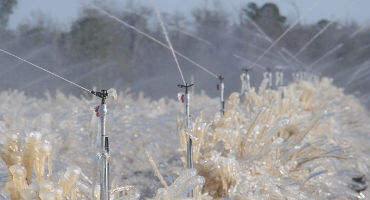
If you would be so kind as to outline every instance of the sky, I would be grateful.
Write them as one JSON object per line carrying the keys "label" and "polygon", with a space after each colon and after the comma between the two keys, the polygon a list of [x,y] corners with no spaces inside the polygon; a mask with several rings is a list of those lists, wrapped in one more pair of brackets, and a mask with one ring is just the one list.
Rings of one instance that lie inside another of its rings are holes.
{"label": "sky", "polygon": [[[336,19],[344,23],[354,21],[360,24],[364,24],[370,21],[370,12],[367,11],[370,7],[370,0],[266,0],[206,0],[154,0],[162,12],[174,12],[178,11],[186,13],[190,13],[193,8],[208,5],[212,5],[214,1],[219,1],[221,6],[229,13],[231,17],[238,17],[233,15],[241,6],[251,2],[256,2],[260,6],[267,2],[272,2],[279,5],[281,12],[291,20],[299,15],[302,18],[301,23],[311,23],[316,22],[323,18],[328,19]],[[42,16],[46,16],[50,19],[58,24],[68,27],[79,15],[81,7],[88,5],[93,1],[91,0],[18,0],[18,5],[10,19],[10,28],[15,28],[21,23],[32,21],[32,19]],[[128,1],[134,2],[134,4],[142,5],[146,4],[151,5],[149,0],[104,0],[118,9],[120,7],[124,8]]]}

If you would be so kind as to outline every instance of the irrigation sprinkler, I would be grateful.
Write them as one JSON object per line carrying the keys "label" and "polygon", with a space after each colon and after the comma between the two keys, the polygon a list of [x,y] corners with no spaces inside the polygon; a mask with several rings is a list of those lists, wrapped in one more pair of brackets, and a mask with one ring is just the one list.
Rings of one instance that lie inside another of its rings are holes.
{"label": "irrigation sprinkler", "polygon": [[[186,148],[187,162],[186,164],[188,169],[193,168],[193,153],[192,140],[189,133],[188,134],[190,127],[190,98],[189,89],[195,84],[184,83],[186,84],[178,84],[177,86],[185,90],[184,97],[186,98],[182,98],[183,103],[185,103],[185,112],[186,118],[185,125],[186,131],[185,129],[186,135]],[[193,197],[194,194],[193,189],[190,194],[190,197]]]}
{"label": "irrigation sprinkler", "polygon": [[225,107],[224,92],[224,78],[221,74],[219,77],[219,81],[220,81],[218,85],[217,86],[217,90],[221,91],[220,92],[220,116],[224,116],[225,112]]}
{"label": "irrigation sprinkler", "polygon": [[[181,88],[185,89],[185,97],[182,97],[182,100],[185,101],[185,107],[186,123],[185,121],[186,128],[185,133],[186,131],[186,144],[187,168],[193,168],[193,153],[192,140],[190,136],[189,129],[190,131],[190,96],[189,89],[195,84],[191,83],[187,83],[184,78],[181,68],[180,64],[178,61],[176,52],[173,47],[171,42],[160,12],[155,5],[153,0],[151,2],[154,10],[156,14],[161,27],[164,34],[170,50],[177,66],[179,72],[182,80],[182,84],[178,84],[177,86]],[[194,191],[193,188],[189,194],[189,198],[194,196]]]}
{"label": "irrigation sprinkler", "polygon": [[269,83],[269,88],[272,89],[273,83],[273,77],[271,68],[267,68],[268,77]]}
{"label": "irrigation sprinkler", "polygon": [[[190,98],[189,89],[195,84],[191,84],[188,83],[184,84],[178,84],[177,86],[185,90],[183,103],[185,103],[185,111],[186,119],[185,123],[187,131],[189,130],[190,124]],[[192,147],[192,139],[191,139],[189,134],[187,134],[187,168],[193,168],[193,164]]]}
{"label": "irrigation sprinkler", "polygon": [[[211,76],[218,79],[219,77],[214,73],[207,69],[206,67],[202,66],[191,59],[190,58],[175,50],[169,40],[168,34],[163,21],[159,12],[155,6],[153,5],[154,8],[157,14],[157,17],[159,21],[166,38],[167,44],[166,44],[162,42],[150,35],[131,25],[122,20],[103,9],[95,5],[91,5],[92,7],[108,17],[114,20],[124,26],[130,29],[135,31],[140,34],[153,41],[165,48],[169,49],[171,52],[173,57],[174,57],[176,64],[179,69],[179,64],[177,60],[177,56],[178,56],[184,59],[194,65],[198,68],[202,70]],[[210,44],[210,42],[202,39],[192,34],[191,33],[192,38],[194,38],[198,40],[202,40],[203,44],[205,42],[209,44]],[[179,70],[184,84],[185,84],[185,81],[182,74],[181,70]]]}
{"label": "irrigation sprinkler", "polygon": [[91,91],[92,94],[100,98],[101,98],[101,105],[97,107],[96,106],[95,112],[96,110],[97,117],[100,117],[101,127],[101,150],[100,154],[101,158],[100,169],[100,200],[109,200],[110,198],[109,171],[109,156],[110,158],[109,149],[109,139],[106,133],[106,116],[107,112],[106,99],[108,97],[108,93],[107,90],[101,90],[101,92],[99,92]]}
{"label": "irrigation sprinkler", "polygon": [[283,86],[284,82],[284,75],[283,68],[282,66],[278,66],[276,67],[277,71],[275,73],[275,84],[276,88],[279,88],[279,86]]}
{"label": "irrigation sprinkler", "polygon": [[242,71],[243,71],[240,77],[241,81],[241,95],[245,93],[245,92],[250,90],[251,86],[250,81],[250,76],[249,71],[252,69],[247,67],[245,68],[243,68]]}
{"label": "irrigation sprinkler", "polygon": [[101,90],[101,92],[92,91],[80,85],[65,78],[46,69],[29,61],[18,56],[5,50],[0,49],[0,51],[23,62],[28,64],[57,78],[61,79],[66,82],[84,91],[92,94],[100,98],[101,98],[101,105],[95,110],[98,117],[100,117],[101,121],[101,152],[100,174],[100,200],[109,200],[110,191],[109,178],[109,138],[107,137],[105,129],[107,108],[106,105],[106,99],[108,96],[108,90]]}
{"label": "irrigation sprinkler", "polygon": [[271,89],[272,89],[273,82],[273,78],[271,69],[269,66],[263,74],[264,79],[267,79],[268,81],[268,88]]}

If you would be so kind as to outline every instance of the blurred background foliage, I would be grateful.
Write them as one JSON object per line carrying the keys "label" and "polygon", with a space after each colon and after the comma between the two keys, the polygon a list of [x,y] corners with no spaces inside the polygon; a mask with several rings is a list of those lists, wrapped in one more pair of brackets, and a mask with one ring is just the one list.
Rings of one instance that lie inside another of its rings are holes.
{"label": "blurred background foliage", "polygon": [[[82,10],[79,19],[75,20],[68,30],[63,29],[43,15],[35,16],[32,22],[26,22],[18,26],[17,30],[10,30],[6,28],[10,15],[17,4],[17,0],[2,0],[0,6],[0,43],[1,47],[12,51],[38,64],[43,65],[56,72],[89,87],[115,87],[119,89],[130,88],[135,91],[143,91],[155,98],[177,91],[176,83],[180,81],[172,58],[168,50],[103,15],[98,11],[87,7]],[[254,22],[273,40],[279,37],[296,19],[289,19],[280,12],[278,5],[269,2],[259,7],[256,3],[249,3],[239,8],[237,18],[233,18],[220,6],[216,4],[195,8],[190,15],[182,13],[162,13],[175,49],[189,57],[217,74],[224,74],[228,82],[228,92],[239,89],[240,85],[239,80],[240,68],[247,64],[235,58],[233,54],[241,55],[253,61],[271,44],[256,28]],[[354,23],[336,23],[331,25],[326,32],[319,37],[298,57],[302,62],[308,65],[342,42],[345,46],[320,63],[320,72],[326,75],[332,74],[331,66],[335,66],[335,70],[354,68],[367,62],[370,54],[370,30],[365,28],[354,37],[349,38],[361,25]],[[1,76],[1,89],[21,89],[26,91],[33,86],[41,88],[40,91],[49,90],[53,87],[66,91],[77,92],[67,86],[60,87],[60,82],[51,82],[44,74],[20,67],[13,69],[15,65],[23,65],[0,54],[2,59]],[[323,19],[313,24],[298,24],[259,64],[273,68],[277,65],[295,65],[294,61],[288,62],[284,61],[279,54],[280,49],[284,48],[293,54],[297,53],[302,46],[329,23],[331,19]],[[140,6],[133,6],[129,4],[123,9],[113,8],[106,4],[99,5],[119,18],[164,42],[163,34],[150,7]],[[218,93],[214,89],[216,81],[187,62],[180,59],[187,80],[192,74],[201,89],[209,89],[212,96]],[[206,44],[195,39],[184,33],[191,33],[210,42]],[[159,89],[155,85],[164,83],[171,83]],[[19,83],[19,77],[24,78],[24,82]]]}

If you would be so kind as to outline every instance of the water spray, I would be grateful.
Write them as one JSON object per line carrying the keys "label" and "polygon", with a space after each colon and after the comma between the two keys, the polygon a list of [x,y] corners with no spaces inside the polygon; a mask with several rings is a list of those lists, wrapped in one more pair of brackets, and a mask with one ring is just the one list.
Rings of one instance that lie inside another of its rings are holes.
{"label": "water spray", "polygon": [[184,30],[176,27],[174,26],[172,26],[172,30],[173,29],[178,32],[188,36],[196,40],[197,40],[202,43],[206,45],[212,46],[214,44],[212,43],[211,42],[204,39],[194,34]]}
{"label": "water spray", "polygon": [[1,49],[0,50],[0,51],[6,54],[19,60],[32,66],[49,74],[53,76],[63,80],[85,91],[91,93],[91,91],[80,85],[71,81],[56,74],[44,68],[32,63],[31,62],[16,55],[5,50]]}
{"label": "water spray", "polygon": [[[251,19],[249,18],[251,17],[247,16],[247,19],[257,30],[259,32],[264,36],[263,39],[264,39],[270,43],[271,45],[275,45],[274,43],[279,40],[278,38],[276,41],[273,41],[263,30],[260,26]],[[296,56],[292,56],[292,54],[284,48],[282,48],[282,51],[287,54],[291,57],[296,61],[298,61],[298,63],[303,63],[297,59]],[[290,63],[283,54],[279,51],[279,54],[284,61],[288,64]],[[297,23],[300,21],[300,18],[298,18]],[[271,52],[267,52],[267,54],[271,54]],[[293,27],[295,26],[294,24]],[[289,31],[288,29],[287,32]],[[283,35],[285,34],[284,32]],[[264,52],[263,50],[262,52]]]}
{"label": "water spray", "polygon": [[252,67],[254,67],[269,51],[279,43],[281,39],[297,25],[300,21],[301,20],[296,20],[296,22],[294,23],[279,36],[265,51],[259,56],[253,64]]}
{"label": "water spray", "polygon": [[96,108],[97,116],[101,118],[101,155],[102,161],[100,165],[100,200],[109,200],[110,189],[109,180],[109,140],[106,134],[105,128],[107,108],[106,107],[106,99],[108,96],[108,90],[101,90],[101,92],[92,91],[76,83],[71,81],[40,66],[33,63],[14,54],[0,48],[0,51],[23,62],[28,64],[32,66],[53,76],[73,85],[78,88],[84,91],[92,94],[100,98],[101,98],[101,105]]}
{"label": "water spray", "polygon": [[[281,39],[297,25],[298,25],[301,20],[301,18],[299,18],[290,26],[275,40],[274,41],[270,38],[267,35],[258,25],[259,24],[254,23],[253,20],[252,20],[248,18],[251,23],[252,23],[261,34],[265,36],[265,39],[271,43],[271,44],[256,60],[252,65],[253,68],[265,55],[269,53],[271,49],[279,43]],[[289,51],[283,48],[282,51],[287,54],[299,63],[304,64],[295,57],[297,56],[292,55]],[[310,10],[310,11],[314,9],[317,5],[315,0],[314,8],[313,6]]]}
{"label": "water spray", "polygon": [[[326,58],[340,49],[344,46],[344,43],[342,42],[330,50],[322,56],[308,66],[308,67],[312,67],[316,65]],[[352,39],[366,28],[367,28],[370,23],[370,20],[369,22],[365,24],[360,27],[349,36],[349,39]]]}
{"label": "water spray", "polygon": [[369,24],[370,26],[370,21],[367,21],[366,23],[359,28],[353,33],[349,36],[351,40],[353,38],[367,28],[368,28]]}
{"label": "water spray", "polygon": [[[175,61],[180,74],[182,79],[183,84],[178,84],[177,86],[185,89],[185,95],[181,98],[184,104],[184,100],[185,102],[185,111],[186,119],[185,123],[186,127],[185,133],[186,131],[186,145],[187,163],[187,168],[193,168],[193,147],[192,140],[190,136],[190,98],[189,89],[195,84],[191,83],[186,83],[179,63],[174,49],[171,42],[165,26],[161,16],[160,12],[156,7],[153,0],[151,1],[154,11],[156,12],[157,18],[159,22],[166,39],[166,40],[171,51],[173,57]],[[194,196],[194,192],[192,189],[188,197],[192,197]]]}
{"label": "water spray", "polygon": [[[171,50],[170,46],[162,42],[150,35],[131,25],[122,20],[106,11],[94,5],[91,5],[92,7],[100,12],[105,15],[119,23],[132,30],[144,36],[162,46],[170,50]],[[209,70],[203,66],[197,63],[188,57],[179,52],[175,50],[174,49],[174,53],[178,56],[184,59],[202,70],[215,78],[218,78],[218,76],[214,73]]]}
{"label": "water spray", "polygon": [[[162,42],[150,35],[129,24],[115,16],[109,13],[101,8],[94,5],[92,5],[93,8],[99,11],[110,18],[125,26],[126,27],[131,29],[144,36],[162,46],[170,50],[178,68],[182,79],[183,85],[186,85],[185,80],[184,78],[177,59],[177,55],[184,59],[188,61],[208,74],[215,78],[219,79],[219,76],[197,63],[181,53],[175,50],[172,45],[170,41],[162,19],[161,18],[159,11],[157,10],[155,6],[153,6],[156,11],[157,15],[157,17],[163,30],[165,34],[166,40],[168,44],[166,44]],[[203,44],[205,42],[210,45],[210,42],[202,39],[192,34],[186,34],[198,40],[202,40]],[[180,31],[183,32],[185,31]]]}
{"label": "water spray", "polygon": [[329,56],[334,53],[338,50],[344,46],[344,45],[345,44],[341,43],[339,44],[330,50],[322,56],[308,66],[308,68],[310,68],[316,65]]}
{"label": "water spray", "polygon": [[282,47],[282,52],[289,56],[291,58],[297,63],[302,66],[303,66],[307,65],[300,60],[294,55],[289,51],[287,49],[283,48]]}
{"label": "water spray", "polygon": [[[233,54],[234,57],[239,59],[240,60],[244,61],[248,63],[249,63],[249,65],[253,64],[254,63],[250,60],[246,58],[236,54]],[[268,68],[259,64],[255,64],[255,67],[257,67],[263,70],[265,70]],[[251,69],[252,69],[252,67],[248,68]]]}
{"label": "water spray", "polygon": [[308,47],[321,35],[334,23],[334,20],[329,23],[316,34],[298,51],[294,56],[296,57],[300,56],[302,52],[304,52],[307,48]]}
{"label": "water spray", "polygon": [[271,43],[273,43],[273,40],[263,31],[261,27],[257,24],[248,16],[246,16],[248,22],[250,22],[257,30],[259,32],[262,34],[264,39]]}
{"label": "water spray", "polygon": [[[208,46],[215,46],[213,43],[208,40],[207,40],[196,35],[187,31],[185,31],[174,26],[171,27],[178,32],[188,36]],[[264,52],[264,49],[261,48],[256,45],[249,43],[226,33],[219,33],[225,37],[235,41],[244,45],[250,48],[254,49],[259,52]],[[273,54],[272,52],[269,52],[266,54],[273,58],[277,60],[281,60],[278,55]],[[252,33],[252,34],[256,35],[261,38],[264,39],[269,38],[265,35],[267,34]]]}
{"label": "water spray", "polygon": [[291,63],[292,60],[288,59],[284,54],[282,51],[279,51],[278,53],[281,57],[286,63]]}

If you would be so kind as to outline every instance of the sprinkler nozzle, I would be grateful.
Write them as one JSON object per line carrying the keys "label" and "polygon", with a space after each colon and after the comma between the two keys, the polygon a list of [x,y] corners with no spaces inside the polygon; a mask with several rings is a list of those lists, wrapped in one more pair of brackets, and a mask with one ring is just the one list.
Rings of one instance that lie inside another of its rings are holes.
{"label": "sprinkler nozzle", "polygon": [[101,98],[102,100],[102,104],[105,104],[105,100],[108,96],[108,91],[106,90],[101,90],[101,92],[91,91],[92,94],[96,96]]}
{"label": "sprinkler nozzle", "polygon": [[185,85],[183,84],[178,84],[177,86],[180,88],[188,88],[194,85],[195,84],[190,84],[186,83]]}

